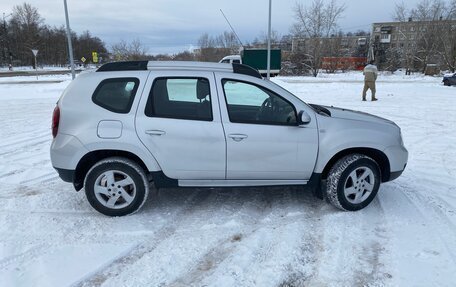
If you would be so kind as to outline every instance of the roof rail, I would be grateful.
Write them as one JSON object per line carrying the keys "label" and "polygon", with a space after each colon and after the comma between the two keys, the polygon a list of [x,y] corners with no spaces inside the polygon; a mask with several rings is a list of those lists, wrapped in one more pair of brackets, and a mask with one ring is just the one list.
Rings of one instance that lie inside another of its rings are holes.
{"label": "roof rail", "polygon": [[247,75],[262,79],[262,77],[258,70],[243,64],[233,63],[232,65],[219,63],[202,62],[170,61],[126,61],[122,62],[113,62],[102,65],[96,72],[123,71],[129,71],[152,70],[173,70],[177,69],[186,70],[201,70],[206,71],[229,72],[234,72],[234,73]]}
{"label": "roof rail", "polygon": [[148,70],[189,70],[211,71],[226,72],[233,72],[233,68],[228,64],[217,63],[211,62],[206,62],[184,61],[149,61],[147,66]]}
{"label": "roof rail", "polygon": [[257,78],[262,79],[262,77],[259,71],[255,69],[250,66],[242,64],[237,63],[233,63],[233,72],[235,73],[247,75],[252,76]]}
{"label": "roof rail", "polygon": [[128,71],[143,70],[147,70],[148,61],[125,61],[121,62],[113,62],[102,65],[97,71],[97,72],[118,71]]}

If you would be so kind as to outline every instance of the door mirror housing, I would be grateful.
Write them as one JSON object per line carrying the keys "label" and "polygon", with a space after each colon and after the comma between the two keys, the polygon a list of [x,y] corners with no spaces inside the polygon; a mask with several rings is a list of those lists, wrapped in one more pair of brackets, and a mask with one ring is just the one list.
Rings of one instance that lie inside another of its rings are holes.
{"label": "door mirror housing", "polygon": [[301,110],[298,115],[298,125],[305,125],[310,123],[311,122],[311,118],[309,114],[306,112],[302,110]]}

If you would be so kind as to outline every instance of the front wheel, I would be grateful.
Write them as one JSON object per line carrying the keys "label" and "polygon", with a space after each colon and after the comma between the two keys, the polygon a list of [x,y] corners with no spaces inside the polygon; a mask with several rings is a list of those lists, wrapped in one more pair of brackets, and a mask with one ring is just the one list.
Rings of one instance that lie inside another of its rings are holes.
{"label": "front wheel", "polygon": [[344,157],[338,161],[331,169],[328,176],[326,194],[331,204],[340,209],[348,211],[356,211],[362,209],[371,203],[375,197],[379,189],[380,183],[380,170],[377,163],[371,158],[361,154],[353,154]]}
{"label": "front wheel", "polygon": [[145,202],[147,198],[149,190],[149,183],[143,169],[137,164],[129,159],[117,157],[112,157],[100,161],[89,170],[86,176],[84,185],[87,198],[92,207],[101,213],[110,216],[122,216],[134,213],[140,209]]}
{"label": "front wheel", "polygon": [[444,80],[443,82],[445,86],[450,86],[450,81],[448,80]]}

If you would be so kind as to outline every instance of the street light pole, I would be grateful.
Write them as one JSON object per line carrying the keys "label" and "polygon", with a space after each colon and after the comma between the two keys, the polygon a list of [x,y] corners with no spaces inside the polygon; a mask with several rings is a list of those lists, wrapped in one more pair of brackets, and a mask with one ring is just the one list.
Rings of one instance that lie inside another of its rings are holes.
{"label": "street light pole", "polygon": [[267,78],[268,80],[270,79],[270,75],[271,57],[271,27],[272,9],[272,0],[269,0],[269,12],[268,31],[268,38],[267,57]]}
{"label": "street light pole", "polygon": [[73,50],[71,38],[71,32],[70,28],[68,12],[67,6],[67,2],[68,1],[64,0],[64,6],[66,21],[66,25],[67,37],[69,53],[71,69],[72,77],[73,81],[75,78],[74,60],[73,55]]}

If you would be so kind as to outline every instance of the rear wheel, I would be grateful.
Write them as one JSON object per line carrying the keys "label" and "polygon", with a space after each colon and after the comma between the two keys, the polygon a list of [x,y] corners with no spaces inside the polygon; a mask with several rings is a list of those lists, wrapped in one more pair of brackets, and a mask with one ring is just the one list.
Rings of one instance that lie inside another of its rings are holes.
{"label": "rear wheel", "polygon": [[326,194],[331,204],[340,209],[348,211],[356,211],[364,208],[374,199],[378,191],[380,184],[380,170],[377,163],[373,159],[361,154],[353,154],[344,157],[338,161],[330,170],[327,182]]}
{"label": "rear wheel", "polygon": [[86,196],[92,207],[101,213],[110,216],[122,216],[134,213],[140,209],[145,202],[147,198],[149,190],[149,183],[146,175],[144,171],[139,165],[132,161],[124,158],[115,157],[102,160],[93,166],[87,174],[84,182]]}

